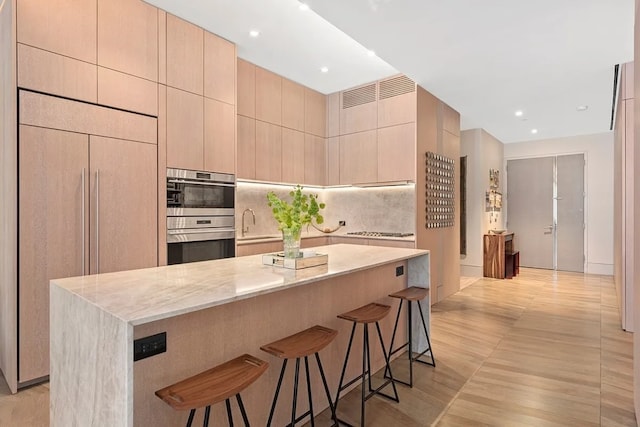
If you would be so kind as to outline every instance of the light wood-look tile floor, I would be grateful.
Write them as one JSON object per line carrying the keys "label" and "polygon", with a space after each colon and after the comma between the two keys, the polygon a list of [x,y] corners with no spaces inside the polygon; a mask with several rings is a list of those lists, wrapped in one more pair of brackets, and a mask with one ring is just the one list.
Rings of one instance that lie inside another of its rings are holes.
{"label": "light wood-look tile floor", "polygon": [[[522,426],[637,426],[633,406],[632,334],[621,331],[614,286],[611,277],[528,269],[521,269],[521,274],[513,280],[480,279],[432,308],[432,340],[437,367],[414,364],[414,388],[398,386],[401,403],[394,403],[375,396],[367,402],[367,426],[467,426],[471,425]],[[36,386],[11,396],[0,380],[0,426],[48,426],[48,385]],[[358,424],[360,389],[356,389],[340,400],[340,417]],[[394,362],[394,376],[407,375],[406,359],[402,357]],[[330,425],[326,411],[316,418],[318,425]]]}

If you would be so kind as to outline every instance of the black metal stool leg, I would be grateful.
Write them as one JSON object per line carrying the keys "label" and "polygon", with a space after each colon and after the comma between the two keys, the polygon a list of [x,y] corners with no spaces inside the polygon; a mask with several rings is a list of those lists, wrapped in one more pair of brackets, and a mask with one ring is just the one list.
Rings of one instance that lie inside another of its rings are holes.
{"label": "black metal stool leg", "polygon": [[238,394],[240,393],[236,394],[236,399],[241,412],[242,417],[245,425],[245,427],[250,427],[250,426],[246,412],[245,408],[242,401],[240,394]]}
{"label": "black metal stool leg", "polygon": [[233,419],[233,417],[231,409],[230,400],[226,398],[225,403],[229,426],[232,427],[234,426]]}
{"label": "black metal stool leg", "polygon": [[[378,335],[381,347],[387,368],[389,372],[390,379],[381,386],[376,389],[376,393],[388,398],[396,402],[399,402],[399,398],[390,365],[390,355],[388,355],[384,345],[384,343],[380,327],[378,322],[375,322]],[[390,382],[394,392],[394,398],[379,391],[386,386]]]}
{"label": "black metal stool leg", "polygon": [[[203,423],[203,427],[208,427],[209,423],[210,412],[211,408],[209,404],[205,409],[205,413]],[[233,427],[232,424],[231,427]],[[228,399],[227,400],[228,402]]]}
{"label": "black metal stool leg", "polygon": [[309,403],[309,407],[310,419],[311,427],[315,427],[314,418],[314,417],[311,388],[309,371],[308,356],[304,356],[307,383],[308,399]]}
{"label": "black metal stool leg", "polygon": [[[366,378],[365,371],[369,362],[367,355],[369,346],[368,337],[368,325],[364,323],[363,328],[363,351],[362,372],[361,395],[361,426],[365,426],[365,408],[366,394],[365,386]],[[369,379],[370,382],[370,376]]]}
{"label": "black metal stool leg", "polygon": [[189,417],[187,422],[186,427],[191,427],[192,425],[196,409],[191,409],[190,412]]}
{"label": "black metal stool leg", "polygon": [[353,323],[353,325],[350,337],[346,355],[339,383],[337,394],[335,401],[334,408],[334,421],[338,422],[337,414],[337,410],[341,391],[342,391],[343,383],[351,348],[356,327],[356,323]]}
{"label": "black metal stool leg", "polygon": [[274,398],[271,408],[267,424],[267,427],[270,427],[273,417],[279,393],[283,379],[283,378],[287,363],[287,359],[285,359],[282,366],[281,371],[278,382]]}
{"label": "black metal stool leg", "polygon": [[331,419],[334,420],[335,418],[335,410],[331,397],[329,389],[324,372],[320,359],[319,354],[315,352],[315,356],[317,364],[321,377],[324,387],[327,399],[328,402],[330,407],[331,413],[332,414]]}
{"label": "black metal stool leg", "polygon": [[431,358],[432,363],[430,363],[420,360],[416,358],[416,360],[422,363],[435,367],[435,360],[432,348],[430,342],[429,334],[427,329],[426,324],[421,306],[420,301],[417,301],[420,314],[422,323],[425,333],[427,339],[427,343],[428,347],[425,351],[421,353],[421,355],[429,351]]}
{"label": "black metal stool leg", "polygon": [[295,426],[297,399],[298,386],[299,376],[300,358],[296,358],[296,363],[294,380],[293,393],[293,402],[291,420],[291,427]]}
{"label": "black metal stool leg", "polygon": [[[395,341],[395,337],[397,332],[397,329],[401,312],[402,305],[404,300],[400,300],[400,302],[396,318],[392,335],[392,337],[389,348],[389,355],[390,357],[397,352],[403,348],[404,348],[404,345],[394,350],[393,345]],[[383,377],[385,378],[389,378],[388,375],[388,371],[386,365]]]}
{"label": "black metal stool leg", "polygon": [[412,305],[410,300],[408,303],[407,311],[408,315],[408,351],[407,351],[409,362],[409,387],[413,387],[413,352],[412,339],[413,335],[412,326]]}

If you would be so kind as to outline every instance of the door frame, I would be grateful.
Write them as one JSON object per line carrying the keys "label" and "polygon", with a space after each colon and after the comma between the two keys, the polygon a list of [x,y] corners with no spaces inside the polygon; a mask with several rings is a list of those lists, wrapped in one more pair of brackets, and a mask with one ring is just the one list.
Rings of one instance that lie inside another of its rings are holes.
{"label": "door frame", "polygon": [[[509,202],[507,189],[509,188],[507,183],[508,175],[507,164],[509,160],[516,160],[555,157],[570,155],[583,154],[585,163],[583,171],[584,194],[583,203],[584,226],[583,233],[583,272],[587,275],[589,261],[588,256],[589,252],[588,247],[588,231],[589,227],[588,206],[589,189],[588,188],[588,170],[589,164],[587,151],[580,150],[576,151],[572,151],[549,153],[544,153],[526,156],[512,156],[503,158],[503,166],[504,174],[503,185],[504,193],[503,198],[505,202],[502,207],[505,224],[508,224],[508,207]],[[557,262],[554,259],[554,264]]]}

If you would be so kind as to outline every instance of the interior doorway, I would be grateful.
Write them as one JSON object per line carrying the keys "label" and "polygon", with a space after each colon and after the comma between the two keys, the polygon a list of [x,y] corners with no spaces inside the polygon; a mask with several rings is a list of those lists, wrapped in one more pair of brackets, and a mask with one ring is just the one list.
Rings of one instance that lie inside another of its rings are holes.
{"label": "interior doorway", "polygon": [[585,198],[584,179],[584,154],[558,156],[511,160],[507,160],[507,228],[514,232],[517,248],[520,252],[520,265],[528,267],[580,272],[584,272],[584,232],[585,228],[584,207]]}

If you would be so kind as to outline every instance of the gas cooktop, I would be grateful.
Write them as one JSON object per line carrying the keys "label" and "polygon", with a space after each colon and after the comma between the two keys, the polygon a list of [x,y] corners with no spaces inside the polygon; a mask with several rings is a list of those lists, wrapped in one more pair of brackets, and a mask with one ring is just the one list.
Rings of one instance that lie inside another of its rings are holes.
{"label": "gas cooktop", "polygon": [[354,235],[372,237],[407,237],[415,235],[411,233],[387,232],[362,231],[361,231],[356,232],[347,232],[346,235]]}

